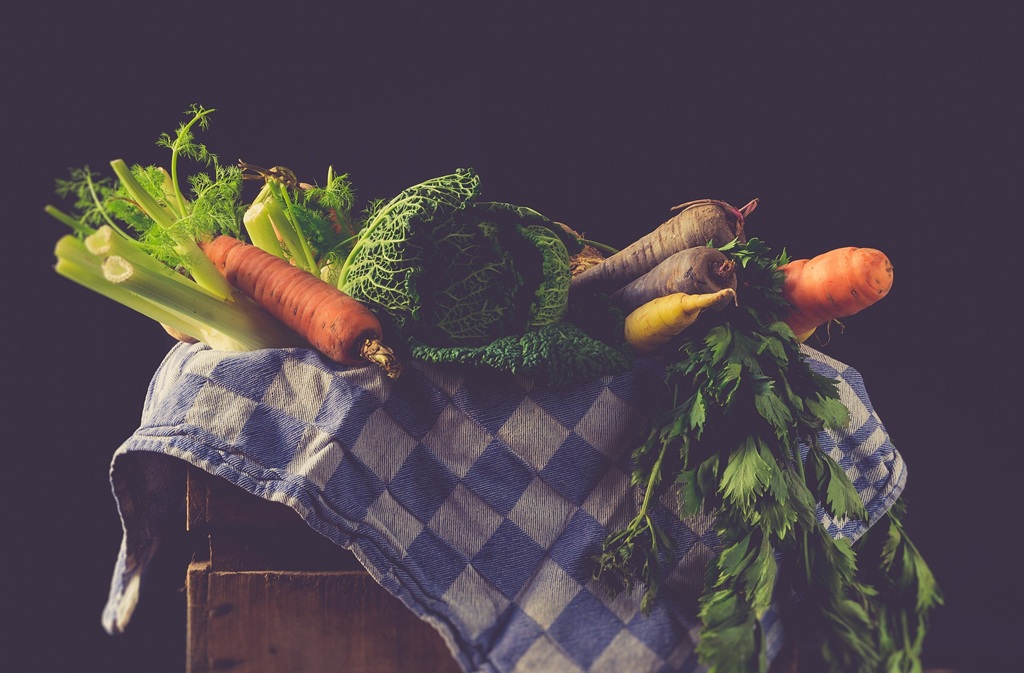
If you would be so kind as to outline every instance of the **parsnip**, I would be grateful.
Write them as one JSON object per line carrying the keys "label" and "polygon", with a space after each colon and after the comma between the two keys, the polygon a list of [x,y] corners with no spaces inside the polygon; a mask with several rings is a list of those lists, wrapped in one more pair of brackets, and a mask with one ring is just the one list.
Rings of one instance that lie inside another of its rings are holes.
{"label": "parsnip", "polygon": [[729,300],[736,302],[736,292],[729,287],[716,292],[703,294],[674,293],[656,298],[642,305],[630,313],[625,320],[625,340],[638,352],[649,353],[658,349],[695,322],[702,310],[720,305]]}

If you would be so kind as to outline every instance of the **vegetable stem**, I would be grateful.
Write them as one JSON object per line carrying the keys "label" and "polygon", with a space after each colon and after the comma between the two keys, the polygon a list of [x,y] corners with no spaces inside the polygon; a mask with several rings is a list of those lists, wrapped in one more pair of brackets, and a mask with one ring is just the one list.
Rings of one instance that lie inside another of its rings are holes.
{"label": "vegetable stem", "polygon": [[193,282],[154,262],[146,262],[147,257],[137,250],[125,249],[129,256],[109,255],[103,258],[90,252],[86,244],[73,235],[66,235],[59,240],[55,248],[57,258],[56,271],[63,276],[155,320],[203,341],[212,347],[239,351],[304,345],[301,339],[239,293],[233,302],[220,298]]}
{"label": "vegetable stem", "polygon": [[595,240],[584,238],[580,238],[581,243],[595,248],[607,255],[613,255],[620,251],[618,249]]}
{"label": "vegetable stem", "polygon": [[646,484],[644,497],[640,509],[640,515],[646,516],[649,510],[651,498],[661,474],[661,468],[666,452],[667,444],[662,442],[658,455],[652,468]]}
{"label": "vegetable stem", "polygon": [[277,236],[269,204],[273,199],[268,181],[243,215],[243,224],[252,243],[263,250],[280,258],[286,257]]}
{"label": "vegetable stem", "polygon": [[275,204],[279,206],[282,214],[282,221],[279,225],[279,231],[284,238],[291,254],[298,264],[315,275],[319,275],[319,268],[314,255],[302,230],[296,221],[292,213],[291,202],[287,189],[275,181],[269,181],[268,185],[275,198]]}
{"label": "vegetable stem", "polygon": [[241,345],[234,350],[253,350],[263,348],[300,345],[301,341],[270,316],[251,303],[239,293],[235,301],[228,302],[210,295],[204,291],[196,291],[180,284],[167,282],[166,276],[143,265],[136,266],[121,256],[110,256],[103,263],[103,273],[112,283],[123,284],[126,288],[158,305],[185,316],[199,324],[216,326],[218,330]]}
{"label": "vegetable stem", "polygon": [[133,175],[131,170],[123,160],[118,159],[111,162],[111,166],[123,186],[144,213],[150,217],[159,226],[167,231],[174,241],[176,250],[182,257],[187,268],[196,282],[221,297],[227,298],[232,295],[233,289],[203,253],[192,236],[174,225],[177,221],[162,204],[146,191]]}
{"label": "vegetable stem", "polygon": [[89,171],[85,171],[84,176],[87,186],[90,198],[95,205],[105,221],[111,226],[115,225],[110,215],[103,206],[103,202],[97,190],[97,185]]}
{"label": "vegetable stem", "polygon": [[[73,236],[67,235],[59,240],[55,249],[58,260],[54,268],[58,274],[86,288],[121,304],[147,317],[198,339],[203,328],[200,324],[176,312],[170,310],[132,292],[122,285],[112,283],[105,278],[102,268],[103,261],[98,257],[89,253],[82,242]],[[207,334],[207,339],[213,335]]]}
{"label": "vegetable stem", "polygon": [[83,220],[74,218],[66,214],[52,205],[48,205],[43,208],[45,212],[70,228],[81,236],[87,236],[91,234],[95,231],[92,227],[88,226]]}
{"label": "vegetable stem", "polygon": [[158,202],[136,179],[128,165],[122,159],[117,159],[110,162],[111,167],[125,189],[141,210],[163,229],[172,230],[175,222],[173,215],[169,214],[166,207]]}
{"label": "vegetable stem", "polygon": [[112,256],[119,256],[126,259],[133,265],[147,268],[151,273],[158,274],[167,280],[180,283],[195,291],[200,291],[215,299],[223,298],[153,258],[140,249],[136,242],[119,231],[105,225],[84,239],[85,246],[88,251],[102,260]]}
{"label": "vegetable stem", "polygon": [[[801,525],[800,530],[801,539],[800,548],[801,548],[804,571],[808,586],[812,586],[814,579],[811,565],[808,538],[808,532],[806,528]],[[798,443],[795,442],[791,444],[791,450],[796,471],[799,478],[799,483],[805,484],[806,480],[804,463]]]}
{"label": "vegetable stem", "polygon": [[191,131],[192,127],[198,123],[203,128],[208,122],[205,118],[215,110],[213,109],[206,110],[197,107],[191,120],[181,127],[171,147],[172,153],[170,175],[172,180],[174,195],[177,201],[179,213],[183,215],[187,210],[187,204],[179,183],[177,166],[179,156],[184,146],[190,142],[192,136]]}

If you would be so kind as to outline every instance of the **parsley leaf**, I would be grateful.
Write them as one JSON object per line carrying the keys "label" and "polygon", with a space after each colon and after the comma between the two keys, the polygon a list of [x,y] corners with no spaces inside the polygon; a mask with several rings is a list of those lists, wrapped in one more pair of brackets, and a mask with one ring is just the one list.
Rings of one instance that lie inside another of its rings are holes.
{"label": "parsley leaf", "polygon": [[745,512],[751,511],[755,502],[768,486],[768,481],[774,472],[759,451],[755,438],[749,437],[729,457],[721,479],[720,491],[727,502]]}

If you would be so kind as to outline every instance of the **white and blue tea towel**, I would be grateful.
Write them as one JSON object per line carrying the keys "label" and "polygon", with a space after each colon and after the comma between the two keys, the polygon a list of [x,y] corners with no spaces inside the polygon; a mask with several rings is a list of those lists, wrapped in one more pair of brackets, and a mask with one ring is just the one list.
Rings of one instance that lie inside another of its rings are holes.
{"label": "white and blue tea towel", "polygon": [[[705,567],[717,548],[709,517],[680,519],[671,495],[657,505],[655,516],[674,544],[670,574],[649,614],[640,613],[639,591],[611,597],[592,578],[592,559],[607,534],[623,527],[637,510],[639,492],[629,483],[629,455],[650,416],[646,414],[662,384],[662,368],[655,359],[640,359],[629,372],[561,388],[537,387],[517,377],[480,369],[411,365],[398,380],[389,380],[376,367],[344,368],[330,363],[311,350],[289,349],[233,353],[182,344],[174,346],[152,380],[139,429],[114,453],[110,478],[125,530],[102,623],[112,634],[125,628],[138,597],[139,580],[167,526],[178,526],[187,464],[200,468],[255,495],[293,508],[310,527],[355,554],[378,583],[439,631],[464,671],[494,673],[632,671],[638,673],[700,670],[693,648],[700,629],[696,613]],[[905,485],[905,467],[870,402],[858,371],[806,346],[804,352],[815,371],[836,378],[853,422],[845,432],[821,434],[822,444],[849,474],[874,522],[894,503]],[[779,605],[763,617],[770,658],[783,644]],[[824,520],[833,536],[858,537],[867,525]]]}

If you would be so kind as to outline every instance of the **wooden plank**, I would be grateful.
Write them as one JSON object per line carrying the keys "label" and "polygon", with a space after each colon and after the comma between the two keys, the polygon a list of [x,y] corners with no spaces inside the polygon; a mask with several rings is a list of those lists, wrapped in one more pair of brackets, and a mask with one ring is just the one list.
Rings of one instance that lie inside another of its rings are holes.
{"label": "wooden plank", "polygon": [[208,573],[206,669],[194,667],[189,673],[200,673],[210,670],[238,673],[278,673],[282,671],[312,673],[404,673],[411,670],[421,673],[459,673],[460,669],[438,633],[372,580],[365,572],[212,572]]}
{"label": "wooden plank", "polygon": [[222,479],[195,468],[190,468],[186,496],[187,528],[191,533],[205,534],[210,545],[206,554],[214,571],[273,570],[321,571],[332,570],[362,570],[361,566],[353,554],[310,528],[295,511],[283,504],[264,500]]}
{"label": "wooden plank", "polygon": [[308,527],[297,528],[264,529],[248,527],[218,528],[209,535],[209,552],[213,571],[365,571],[353,553],[339,546]]}
{"label": "wooden plank", "polygon": [[187,513],[187,530],[204,532],[216,526],[256,526],[262,528],[307,528],[298,514],[286,505],[258,497],[220,478],[194,467],[189,467],[187,474],[186,505]]}
{"label": "wooden plank", "polygon": [[[234,673],[338,673],[406,673],[462,673],[439,634],[378,585],[359,564],[354,555],[311,530],[294,511],[284,505],[263,500],[227,482],[190,467],[187,492],[188,530],[207,534],[187,574],[188,613],[187,673],[227,671]],[[797,673],[796,651],[787,648],[772,666],[771,673]]]}
{"label": "wooden plank", "polygon": [[186,618],[187,626],[186,649],[186,673],[209,673],[207,652],[208,638],[208,587],[209,561],[200,560],[191,562],[188,568],[186,578],[187,608]]}
{"label": "wooden plank", "polygon": [[369,673],[388,673],[411,670],[444,673],[461,671],[438,633],[382,588],[362,568],[353,554],[310,529],[293,510],[282,504],[266,501],[203,471],[191,467],[188,474],[186,527],[201,541],[187,578],[188,605],[187,672],[236,671],[240,673],[365,671]]}

